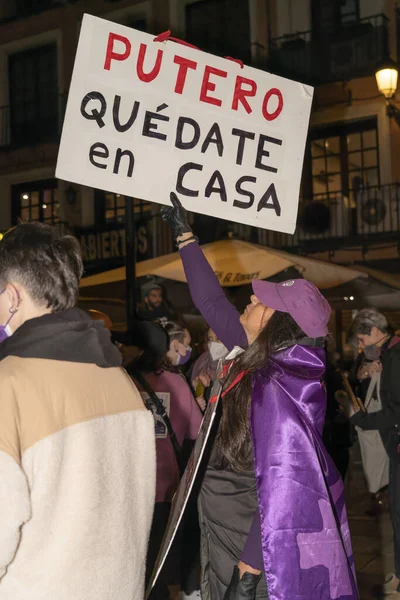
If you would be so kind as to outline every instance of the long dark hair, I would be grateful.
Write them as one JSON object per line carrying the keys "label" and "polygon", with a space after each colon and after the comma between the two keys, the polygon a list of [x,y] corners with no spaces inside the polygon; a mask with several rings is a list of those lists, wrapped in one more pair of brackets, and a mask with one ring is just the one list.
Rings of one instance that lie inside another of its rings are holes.
{"label": "long dark hair", "polygon": [[280,350],[291,345],[306,336],[291,316],[287,313],[276,311],[269,320],[256,339],[234,363],[224,384],[226,390],[239,374],[245,371],[246,373],[240,381],[222,400],[222,412],[216,440],[216,452],[218,468],[241,472],[251,468],[253,458],[250,437],[249,415],[251,399],[253,376],[256,372],[267,368],[270,357]]}

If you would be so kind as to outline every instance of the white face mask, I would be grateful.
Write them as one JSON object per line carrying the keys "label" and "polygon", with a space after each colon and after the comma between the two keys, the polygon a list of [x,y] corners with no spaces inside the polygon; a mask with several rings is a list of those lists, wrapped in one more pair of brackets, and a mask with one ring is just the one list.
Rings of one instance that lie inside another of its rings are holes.
{"label": "white face mask", "polygon": [[223,342],[217,342],[213,341],[208,343],[208,349],[210,353],[212,360],[214,361],[222,359],[228,354],[228,349],[221,343]]}

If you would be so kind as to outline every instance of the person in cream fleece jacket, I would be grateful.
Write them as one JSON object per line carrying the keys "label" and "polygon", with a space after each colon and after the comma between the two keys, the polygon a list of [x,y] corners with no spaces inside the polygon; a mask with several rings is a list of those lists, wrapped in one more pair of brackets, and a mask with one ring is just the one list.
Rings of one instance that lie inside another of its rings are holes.
{"label": "person in cream fleece jacket", "polygon": [[142,600],[144,595],[145,560],[155,497],[155,446],[153,417],[144,407],[140,394],[121,366],[121,358],[103,324],[75,307],[82,269],[79,245],[73,237],[61,235],[56,228],[41,224],[21,224],[6,234],[0,244],[0,600]]}

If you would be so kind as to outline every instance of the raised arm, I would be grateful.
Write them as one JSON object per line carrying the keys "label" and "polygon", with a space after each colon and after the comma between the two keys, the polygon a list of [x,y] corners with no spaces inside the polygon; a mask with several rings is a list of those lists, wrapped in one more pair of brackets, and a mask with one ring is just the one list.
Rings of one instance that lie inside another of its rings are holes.
{"label": "raised arm", "polygon": [[212,269],[197,242],[193,240],[179,250],[182,259],[189,288],[193,302],[211,328],[229,350],[236,346],[242,346],[247,344],[245,333],[239,320],[240,316],[236,308],[229,302]]}
{"label": "raised arm", "polygon": [[175,194],[171,192],[171,201],[174,207],[162,207],[162,218],[167,221],[173,231],[174,237],[179,243],[179,248],[185,271],[186,277],[193,302],[211,328],[229,350],[236,346],[243,346],[247,344],[245,332],[239,320],[240,316],[238,311],[228,300],[218,280],[198,244],[187,221],[186,213]]}

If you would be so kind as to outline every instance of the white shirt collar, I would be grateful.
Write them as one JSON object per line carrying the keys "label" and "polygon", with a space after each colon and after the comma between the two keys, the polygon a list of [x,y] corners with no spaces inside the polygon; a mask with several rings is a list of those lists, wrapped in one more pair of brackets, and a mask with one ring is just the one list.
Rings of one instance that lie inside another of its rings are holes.
{"label": "white shirt collar", "polygon": [[245,352],[246,351],[242,348],[238,346],[235,346],[230,353],[226,356],[224,360],[232,360],[236,358]]}

